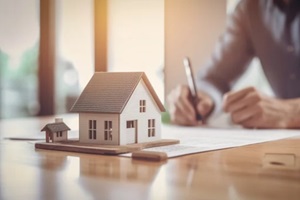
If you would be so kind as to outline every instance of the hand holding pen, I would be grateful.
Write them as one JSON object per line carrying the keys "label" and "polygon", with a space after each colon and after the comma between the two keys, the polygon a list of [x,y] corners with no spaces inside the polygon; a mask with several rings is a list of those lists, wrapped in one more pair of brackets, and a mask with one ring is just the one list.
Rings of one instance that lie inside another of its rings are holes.
{"label": "hand holding pen", "polygon": [[193,70],[192,68],[188,57],[185,57],[183,60],[183,62],[185,69],[186,74],[189,88],[189,92],[191,97],[191,102],[193,106],[196,113],[196,117],[197,121],[200,121],[204,119],[199,111],[198,113],[197,106],[200,100],[197,93],[197,90],[194,78]]}
{"label": "hand holding pen", "polygon": [[[196,87],[192,88],[186,85],[180,85],[173,89],[170,93],[167,98],[169,111],[171,120],[172,123],[180,125],[191,126],[199,125],[199,119],[201,115],[202,120],[200,120],[200,124],[203,123],[203,119],[204,119],[210,114],[214,107],[214,103],[210,96],[205,93],[201,91],[197,91]],[[194,91],[194,97],[197,93],[196,99],[191,97],[193,96],[192,91]],[[183,61],[191,67],[189,62]],[[191,70],[191,76],[193,77],[192,72]],[[198,117],[197,115],[198,112]]]}

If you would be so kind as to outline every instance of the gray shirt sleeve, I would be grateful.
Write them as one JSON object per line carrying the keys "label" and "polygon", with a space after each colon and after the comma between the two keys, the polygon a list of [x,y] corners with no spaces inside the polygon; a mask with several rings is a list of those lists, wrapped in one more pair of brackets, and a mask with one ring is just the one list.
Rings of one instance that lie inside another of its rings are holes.
{"label": "gray shirt sleeve", "polygon": [[233,14],[228,18],[226,29],[222,36],[221,36],[209,62],[199,71],[197,75],[198,85],[199,88],[202,88],[201,83],[203,81],[205,81],[212,85],[216,88],[223,94],[231,89],[232,86],[235,82],[240,76],[247,68],[250,62],[254,56],[254,52],[252,47],[251,40],[248,34],[247,17],[248,17],[245,13],[246,11],[247,1],[241,1],[237,6]]}

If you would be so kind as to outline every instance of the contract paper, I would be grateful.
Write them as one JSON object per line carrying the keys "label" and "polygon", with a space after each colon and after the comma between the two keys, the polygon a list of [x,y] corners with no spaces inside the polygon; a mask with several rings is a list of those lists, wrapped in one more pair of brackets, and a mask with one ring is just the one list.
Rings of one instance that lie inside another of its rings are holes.
{"label": "contract paper", "polygon": [[[300,130],[257,129],[247,129],[232,127],[234,128],[219,128],[197,127],[186,127],[170,125],[162,125],[162,138],[169,139],[176,139],[180,140],[180,144],[158,147],[143,149],[146,151],[158,151],[167,153],[169,158],[190,154],[209,151],[242,146],[247,145],[271,141],[292,137],[296,136],[300,136]],[[130,156],[130,154],[123,154],[123,156]]]}

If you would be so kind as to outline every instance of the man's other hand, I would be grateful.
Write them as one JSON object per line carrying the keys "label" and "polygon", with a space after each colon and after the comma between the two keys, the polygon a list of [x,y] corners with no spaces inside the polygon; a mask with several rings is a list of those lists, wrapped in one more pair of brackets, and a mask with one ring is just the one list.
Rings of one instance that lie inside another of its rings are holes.
{"label": "man's other hand", "polygon": [[249,87],[236,92],[229,92],[224,95],[223,106],[224,111],[229,113],[233,122],[241,125],[247,128],[293,128],[300,127],[299,121],[300,113],[300,99],[295,99],[285,100],[273,98],[262,94],[257,90],[253,87]]}

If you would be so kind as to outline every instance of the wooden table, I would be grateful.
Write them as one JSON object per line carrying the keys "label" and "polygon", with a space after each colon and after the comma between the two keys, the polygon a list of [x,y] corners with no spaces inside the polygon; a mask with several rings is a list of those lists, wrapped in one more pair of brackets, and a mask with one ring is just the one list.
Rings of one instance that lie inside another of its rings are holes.
{"label": "wooden table", "polygon": [[[116,199],[186,199],[275,199],[300,200],[300,138],[295,138],[228,149],[196,154],[170,159],[164,162],[147,162],[123,157],[85,154],[54,151],[36,150],[32,141],[22,141],[6,139],[10,137],[22,137],[42,136],[40,130],[45,124],[53,121],[55,117],[43,117],[39,118],[33,118],[6,120],[0,121],[0,199]],[[286,167],[274,163],[275,167],[265,166],[264,161],[266,153],[277,153],[281,155],[294,155],[295,160],[294,167]],[[72,129],[77,130],[77,115],[65,115],[64,120]]]}

